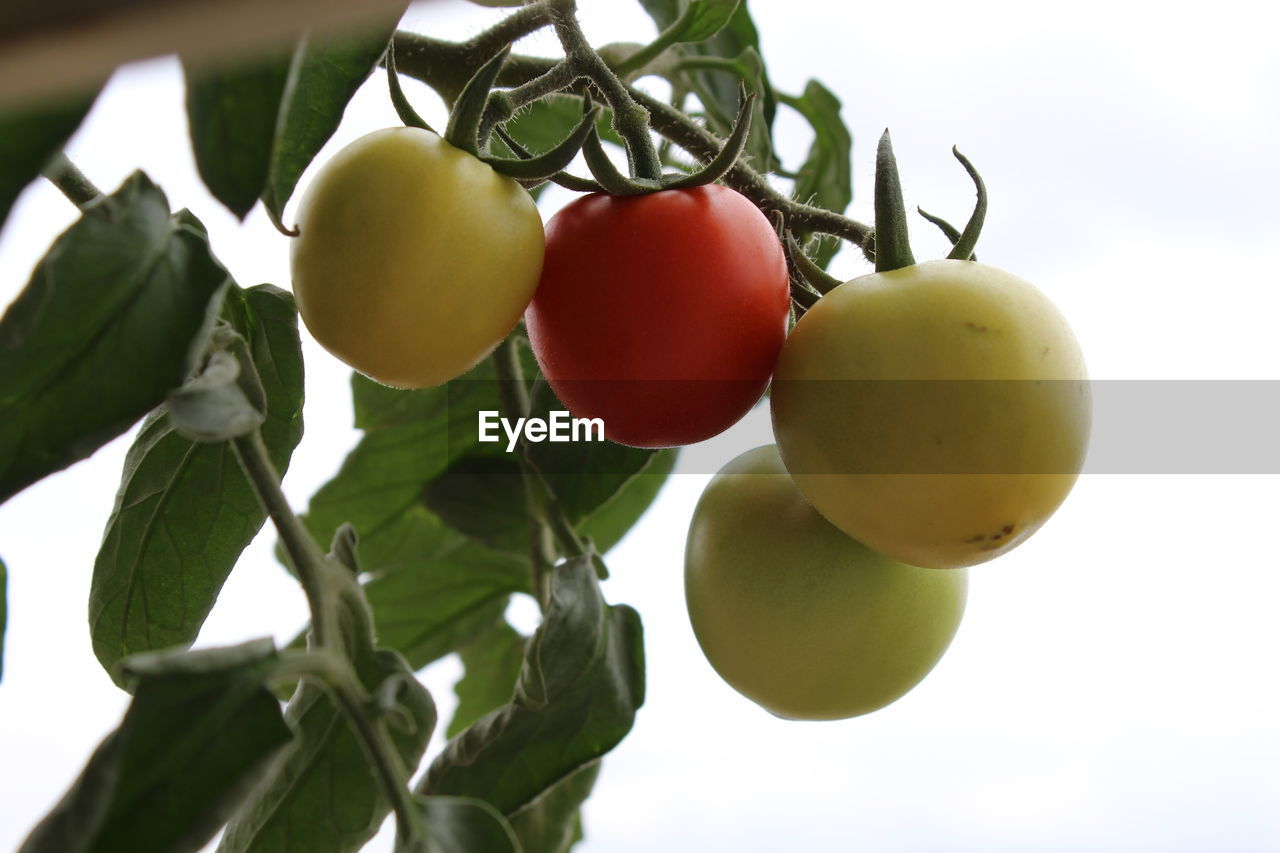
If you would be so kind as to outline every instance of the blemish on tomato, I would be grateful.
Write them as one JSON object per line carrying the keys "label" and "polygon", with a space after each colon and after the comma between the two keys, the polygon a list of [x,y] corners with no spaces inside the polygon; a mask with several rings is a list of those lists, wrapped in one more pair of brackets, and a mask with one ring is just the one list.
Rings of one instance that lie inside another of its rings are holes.
{"label": "blemish on tomato", "polygon": [[988,327],[984,325],[980,325],[975,323],[971,321],[966,321],[965,326],[979,332],[984,332],[988,331]]}

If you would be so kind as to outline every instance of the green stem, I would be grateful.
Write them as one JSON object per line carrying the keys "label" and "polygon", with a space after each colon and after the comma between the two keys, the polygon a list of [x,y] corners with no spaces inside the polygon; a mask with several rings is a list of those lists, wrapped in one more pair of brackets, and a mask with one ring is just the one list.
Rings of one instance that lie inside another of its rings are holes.
{"label": "green stem", "polygon": [[[535,597],[544,612],[550,602],[550,573],[555,559],[539,477],[528,459],[526,445],[522,434],[518,442],[517,459],[520,467],[527,511],[529,516],[530,557],[532,572],[531,585]],[[530,414],[531,402],[524,380],[515,336],[509,336],[494,353],[493,358],[499,386],[500,400],[507,417],[526,418]]]}
{"label": "green stem", "polygon": [[[740,161],[722,179],[724,183],[744,195],[764,211],[781,210],[790,228],[813,233],[831,234],[857,245],[867,259],[874,262],[874,246],[870,239],[872,228],[828,209],[798,202],[772,187],[765,176]],[[450,97],[452,82],[459,74],[471,74],[480,63],[459,66],[469,57],[466,46],[406,32],[397,32],[396,37],[397,62],[399,70],[430,85],[446,98]],[[625,87],[632,100],[648,111],[650,124],[655,132],[705,163],[715,157],[724,142],[675,107],[632,87]],[[545,73],[562,60],[512,54],[504,65],[498,81],[500,85],[519,86]]]}
{"label": "green stem", "polygon": [[661,177],[662,169],[655,144],[649,132],[650,124],[648,111],[633,99],[628,88],[590,45],[576,20],[576,0],[550,0],[552,22],[568,61],[575,63],[582,75],[591,79],[612,111],[614,128],[625,142],[631,163],[633,176],[643,180],[656,180]]}
{"label": "green stem", "polygon": [[49,180],[76,206],[83,209],[102,195],[98,187],[68,159],[64,152],[59,152],[50,160],[41,173]]}
{"label": "green stem", "polygon": [[324,555],[293,512],[284,494],[260,433],[256,430],[233,441],[233,447],[241,464],[277,530],[290,562],[302,585],[311,611],[313,653],[308,658],[295,661],[294,666],[305,666],[326,688],[358,739],[397,817],[398,831],[402,838],[421,838],[424,834],[423,817],[415,806],[408,786],[409,778],[382,724],[370,718],[364,709],[368,696],[357,676],[346,653],[338,620],[337,603],[355,580],[348,570],[336,566]]}
{"label": "green stem", "polygon": [[369,718],[359,698],[350,691],[335,686],[331,691],[336,703],[359,740],[380,784],[390,801],[397,820],[397,833],[401,840],[425,838],[425,825],[422,814],[416,805],[409,787],[409,777],[383,724]]}
{"label": "green stem", "polygon": [[278,532],[290,563],[306,594],[312,617],[312,630],[314,646],[321,649],[329,648],[331,644],[340,643],[335,596],[330,595],[328,574],[334,569],[293,512],[280,486],[280,479],[271,462],[260,432],[255,430],[247,435],[233,440],[232,444],[241,464]]}

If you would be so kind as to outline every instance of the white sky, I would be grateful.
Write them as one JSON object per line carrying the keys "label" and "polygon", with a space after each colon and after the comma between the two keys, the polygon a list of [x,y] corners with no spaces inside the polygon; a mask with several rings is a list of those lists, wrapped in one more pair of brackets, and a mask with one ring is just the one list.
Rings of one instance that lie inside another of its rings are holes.
{"label": "white sky", "polygon": [[[637,606],[645,620],[649,695],[633,732],[610,757],[586,813],[586,853],[669,851],[1280,851],[1280,714],[1277,525],[1280,477],[1087,475],[1049,525],[1013,554],[972,570],[969,611],[949,654],[919,688],[888,709],[849,722],[800,724],[776,720],[722,684],[696,648],[683,606],[682,555],[688,519],[706,476],[675,476],[650,514],[611,555],[607,597]],[[874,140],[887,125],[893,133],[909,203],[963,221],[971,203],[971,185],[948,151],[956,143],[981,168],[992,198],[979,256],[1040,285],[1072,321],[1096,379],[1280,378],[1276,249],[1280,74],[1272,29],[1252,3],[1172,4],[1082,2],[1053,8],[1021,3],[838,3],[756,0],[752,6],[775,85],[796,93],[814,76],[838,93],[855,137],[856,214],[866,220]],[[126,704],[93,659],[85,618],[92,560],[117,484],[128,436],[0,506],[0,553],[9,565],[9,616],[0,711],[0,849],[13,848],[67,786]],[[242,227],[201,188],[190,158],[177,65],[164,59],[119,74],[69,148],[70,156],[104,189],[140,166],[209,226],[215,250],[241,283],[287,283],[286,244],[257,209]],[[268,531],[246,552],[200,638],[201,646],[235,642],[263,634],[289,639],[305,618],[303,597],[269,553],[275,537]],[[285,483],[296,508],[331,475],[353,441],[345,368],[308,342],[307,432]],[[25,193],[0,237],[0,305],[16,295],[51,239],[75,218],[75,210],[46,184]],[[629,3],[583,0],[584,19],[595,42],[649,38],[647,18]],[[330,149],[395,120],[379,77],[356,99]],[[461,2],[438,1],[416,10],[411,25],[445,34],[477,31],[492,14]],[[447,719],[458,666],[447,660],[423,674]],[[797,156],[807,144],[800,124],[782,111],[777,130],[783,150]],[[917,256],[938,256],[944,247],[923,222],[914,234]],[[410,87],[429,119],[442,115],[421,86]],[[851,276],[864,270],[850,254],[835,269]],[[518,606],[512,618],[530,628],[532,606]]]}

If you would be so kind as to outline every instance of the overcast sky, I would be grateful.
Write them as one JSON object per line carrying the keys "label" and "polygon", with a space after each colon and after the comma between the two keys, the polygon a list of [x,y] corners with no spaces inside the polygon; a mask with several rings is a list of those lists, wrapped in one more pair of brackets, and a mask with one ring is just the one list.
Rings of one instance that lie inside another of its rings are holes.
{"label": "overcast sky", "polygon": [[[709,467],[690,463],[610,559],[609,600],[636,605],[645,620],[649,695],[631,736],[610,755],[586,814],[586,853],[673,851],[1280,851],[1280,715],[1277,524],[1280,478],[1260,475],[1087,475],[1051,522],[1017,552],[972,570],[969,609],[952,649],[925,682],[898,703],[864,718],[816,725],[777,720],[729,689],[706,664],[687,624],[682,593],[683,536]],[[1039,285],[1071,320],[1096,379],[1280,379],[1278,308],[1280,77],[1273,30],[1251,3],[1155,4],[875,3],[757,0],[752,5],[775,86],[796,93],[815,76],[838,94],[855,137],[856,215],[867,220],[874,139],[891,127],[909,204],[963,221],[973,188],[948,151],[956,143],[982,170],[992,201],[979,256]],[[130,436],[0,506],[0,552],[9,567],[9,622],[0,695],[0,849],[13,848],[63,791],[126,705],[92,656],[85,616],[91,567]],[[288,284],[287,245],[258,209],[241,227],[201,187],[191,161],[176,62],[160,59],[121,71],[69,147],[70,156],[104,189],[139,166],[208,225],[215,251],[240,282]],[[247,551],[201,636],[200,645],[230,643],[265,634],[288,640],[305,618],[303,596],[270,555],[275,536],[268,531]],[[331,475],[354,440],[345,368],[308,341],[306,433],[285,483],[296,508]],[[51,239],[75,219],[75,209],[42,184],[25,193],[0,236],[0,305],[16,295]],[[653,31],[638,6],[616,0],[582,0],[592,41],[645,41]],[[394,121],[380,76],[357,97],[330,149]],[[441,0],[415,10],[409,25],[445,34],[474,32],[496,13]],[[692,459],[729,458],[768,426],[761,409]],[[446,660],[423,673],[447,720],[458,666]],[[801,123],[780,111],[779,145],[794,158],[808,145]],[[946,253],[924,222],[914,235],[919,258]],[[1227,440],[1233,412],[1194,414],[1225,427],[1205,440]],[[442,115],[424,88],[409,88],[429,119]],[[851,277],[866,267],[847,252],[835,269]],[[531,629],[533,606],[523,601],[511,618]],[[526,50],[550,54],[555,41],[542,37]]]}

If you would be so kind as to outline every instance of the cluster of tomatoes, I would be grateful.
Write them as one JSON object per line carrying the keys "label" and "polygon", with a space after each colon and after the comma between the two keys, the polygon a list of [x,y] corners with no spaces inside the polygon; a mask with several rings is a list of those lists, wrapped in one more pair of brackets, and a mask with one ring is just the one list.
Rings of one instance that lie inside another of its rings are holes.
{"label": "cluster of tomatoes", "polygon": [[336,155],[318,174],[299,207],[292,282],[302,317],[317,341],[356,369],[388,385],[410,388],[438,385],[464,373],[493,350],[523,317],[539,367],[562,402],[577,417],[601,418],[608,438],[637,447],[669,447],[709,439],[742,418],[770,386],[776,446],[758,448],[733,459],[709,484],[692,518],[686,554],[686,595],[695,634],[712,665],[737,690],[780,717],[833,720],[877,710],[911,690],[941,658],[959,625],[967,592],[966,567],[1005,553],[1032,534],[1064,500],[1082,464],[1091,419],[1083,359],[1067,322],[1036,288],[1000,270],[968,260],[933,261],[857,278],[828,292],[788,332],[791,304],[787,262],[775,229],[751,201],[719,184],[624,197],[589,193],[563,208],[544,229],[535,203],[518,184],[425,130],[397,127],[364,136]]}

